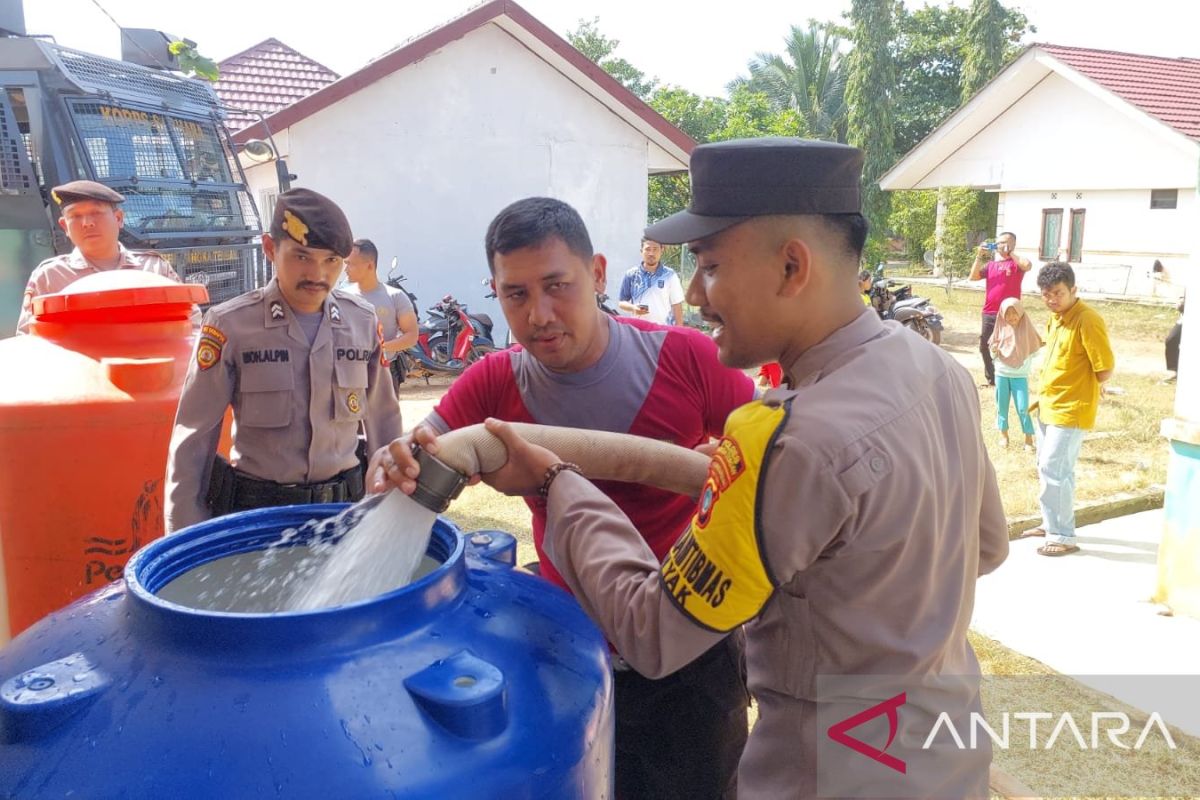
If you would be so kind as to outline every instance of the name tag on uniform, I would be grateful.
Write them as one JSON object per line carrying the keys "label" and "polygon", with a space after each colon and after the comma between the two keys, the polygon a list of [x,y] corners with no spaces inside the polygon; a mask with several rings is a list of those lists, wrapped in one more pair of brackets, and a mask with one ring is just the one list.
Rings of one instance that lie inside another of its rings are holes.
{"label": "name tag on uniform", "polygon": [[241,355],[243,364],[273,363],[284,363],[289,362],[289,350],[285,349],[263,349],[259,350],[249,350],[243,351]]}

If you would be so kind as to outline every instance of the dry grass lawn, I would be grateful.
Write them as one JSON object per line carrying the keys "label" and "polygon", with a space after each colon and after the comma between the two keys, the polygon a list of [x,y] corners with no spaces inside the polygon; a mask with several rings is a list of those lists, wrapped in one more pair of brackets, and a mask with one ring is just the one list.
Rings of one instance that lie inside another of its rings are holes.
{"label": "dry grass lawn", "polygon": [[[1117,363],[1116,372],[1109,385],[1116,390],[1103,396],[1095,429],[1086,437],[1076,472],[1077,502],[1081,506],[1164,483],[1169,449],[1159,430],[1162,420],[1173,414],[1175,386],[1159,383],[1165,373],[1162,342],[1178,316],[1172,307],[1153,307],[1121,303],[1088,301],[1106,320]],[[1023,438],[1014,409],[1009,411],[1010,448],[1001,447],[996,424],[996,404],[994,391],[980,389],[982,428],[999,480],[1007,514],[1012,519],[1037,512],[1036,458],[1019,446]],[[972,372],[977,384],[983,382],[982,362],[978,350],[982,292],[955,290],[948,299],[941,287],[919,286],[919,293],[931,298],[947,318],[943,347]],[[1026,297],[1023,303],[1039,330],[1043,330],[1049,315],[1038,297]],[[1030,391],[1036,392],[1038,362],[1035,358]]]}

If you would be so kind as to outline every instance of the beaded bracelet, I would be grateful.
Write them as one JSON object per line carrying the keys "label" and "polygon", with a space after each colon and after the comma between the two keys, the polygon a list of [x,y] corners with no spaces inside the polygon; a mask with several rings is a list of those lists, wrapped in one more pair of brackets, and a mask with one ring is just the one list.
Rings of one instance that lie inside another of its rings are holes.
{"label": "beaded bracelet", "polygon": [[582,470],[578,465],[570,462],[559,462],[550,466],[546,471],[544,481],[538,492],[539,496],[543,498],[547,498],[552,483],[557,476],[564,470],[571,471],[576,473],[582,475]]}

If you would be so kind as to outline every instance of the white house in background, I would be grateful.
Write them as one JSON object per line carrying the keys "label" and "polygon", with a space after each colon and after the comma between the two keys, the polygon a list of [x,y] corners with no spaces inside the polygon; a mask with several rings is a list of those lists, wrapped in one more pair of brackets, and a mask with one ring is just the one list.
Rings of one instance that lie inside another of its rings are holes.
{"label": "white house in background", "polygon": [[[385,275],[393,255],[425,308],[447,292],[504,323],[479,282],[489,274],[484,248],[485,227],[502,207],[519,198],[534,195],[555,196],[577,207],[587,224],[596,250],[609,256],[609,288],[619,287],[621,271],[639,262],[640,236],[646,223],[648,174],[685,171],[694,142],[539,21],[511,0],[495,0],[411,41],[268,117],[266,123],[297,184],[328,194],[346,211],[356,236],[372,239],[380,249],[380,273]],[[247,167],[247,180],[264,213],[272,207],[277,183],[274,163]],[[263,125],[255,124],[235,133],[235,142],[267,138]]]}
{"label": "white house in background", "polygon": [[[1057,259],[1073,263],[1083,288],[1114,294],[1176,296],[1187,274],[1200,268],[1200,234],[1197,230],[1197,180],[1200,173],[1200,59],[1153,57],[1045,44],[1030,47],[880,179],[885,191],[960,186],[999,192],[998,231],[1012,231],[1018,238],[1018,251],[1036,263]],[[1172,277],[1170,285],[1154,279],[1152,270],[1155,260],[1160,260]]]}

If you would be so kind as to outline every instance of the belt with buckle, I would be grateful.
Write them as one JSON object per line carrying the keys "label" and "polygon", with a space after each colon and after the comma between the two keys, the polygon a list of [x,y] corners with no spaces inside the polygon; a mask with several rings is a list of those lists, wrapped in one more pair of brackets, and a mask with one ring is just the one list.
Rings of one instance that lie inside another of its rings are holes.
{"label": "belt with buckle", "polygon": [[357,500],[363,495],[362,470],[356,466],[344,471],[327,481],[304,484],[282,484],[253,477],[234,469],[234,507],[244,508],[341,502]]}

